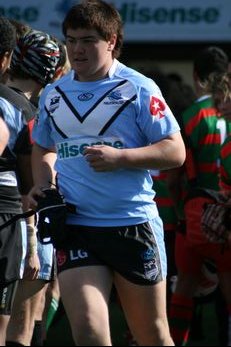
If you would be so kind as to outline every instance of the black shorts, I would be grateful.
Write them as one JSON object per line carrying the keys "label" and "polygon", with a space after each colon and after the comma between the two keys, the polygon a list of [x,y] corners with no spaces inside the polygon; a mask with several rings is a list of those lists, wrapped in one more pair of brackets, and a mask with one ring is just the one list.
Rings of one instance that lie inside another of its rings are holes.
{"label": "black shorts", "polygon": [[15,282],[8,283],[8,284],[4,286],[0,286],[0,315],[11,315],[13,305],[14,297],[15,299],[16,290],[18,285],[18,281],[13,281]]}
{"label": "black shorts", "polygon": [[[4,229],[0,230],[0,287],[4,287],[5,285],[17,280],[20,278],[20,269],[22,258],[22,251],[23,253],[22,244],[22,239],[21,220],[20,220],[13,223]],[[0,225],[6,222],[14,216],[14,214],[2,213],[0,215]]]}
{"label": "black shorts", "polygon": [[57,249],[57,265],[58,273],[72,268],[95,265],[100,265],[107,266],[121,275],[133,283],[143,285],[148,285],[157,283],[165,277],[162,272],[161,260],[159,251],[153,231],[150,224],[148,222],[134,226],[114,227],[108,227],[104,228],[96,227],[77,226],[69,225],[67,231],[67,239],[63,249]]}

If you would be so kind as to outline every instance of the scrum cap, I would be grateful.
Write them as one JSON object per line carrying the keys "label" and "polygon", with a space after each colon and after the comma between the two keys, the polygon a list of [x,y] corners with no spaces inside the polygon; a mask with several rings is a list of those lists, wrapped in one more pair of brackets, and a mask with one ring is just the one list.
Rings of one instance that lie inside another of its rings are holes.
{"label": "scrum cap", "polygon": [[49,34],[39,31],[31,29],[27,32],[21,37],[19,39],[13,53],[10,69],[13,73],[20,70],[35,79],[44,86],[52,81],[60,58],[60,52],[58,43]]}

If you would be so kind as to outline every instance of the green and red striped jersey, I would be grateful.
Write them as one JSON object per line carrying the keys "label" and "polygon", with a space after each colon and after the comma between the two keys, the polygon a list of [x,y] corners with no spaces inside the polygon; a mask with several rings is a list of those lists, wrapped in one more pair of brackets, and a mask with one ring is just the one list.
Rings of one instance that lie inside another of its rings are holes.
{"label": "green and red striped jersey", "polygon": [[223,145],[222,144],[221,155],[220,175],[220,186],[222,190],[231,191],[231,136],[228,136]]}
{"label": "green and red striped jersey", "polygon": [[186,157],[186,171],[189,183],[194,182],[196,186],[218,190],[219,188],[219,175],[220,157],[221,145],[230,130],[230,127],[226,121],[222,118],[220,116],[217,110],[214,106],[212,98],[209,96],[204,96],[197,100],[188,108],[184,112],[182,116],[183,126],[183,134],[185,141],[187,154]]}
{"label": "green and red striped jersey", "polygon": [[163,222],[165,232],[166,231],[175,231],[176,229],[178,219],[175,210],[174,203],[170,195],[166,182],[166,175],[168,175],[164,172],[155,171],[151,172],[151,174],[153,178],[153,187],[156,193],[155,197],[154,199],[156,203],[158,208],[159,214]]}

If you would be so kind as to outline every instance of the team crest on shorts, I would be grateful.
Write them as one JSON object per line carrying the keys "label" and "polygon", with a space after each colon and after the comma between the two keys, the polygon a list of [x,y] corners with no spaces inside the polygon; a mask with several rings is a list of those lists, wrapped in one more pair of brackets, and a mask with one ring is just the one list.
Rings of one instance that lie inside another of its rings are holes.
{"label": "team crest on shorts", "polygon": [[155,260],[151,260],[148,262],[144,263],[144,273],[146,278],[150,280],[156,280],[158,276],[159,272],[159,270]]}
{"label": "team crest on shorts", "polygon": [[155,253],[153,249],[149,249],[145,251],[142,255],[143,260],[148,261],[153,259],[155,255]]}

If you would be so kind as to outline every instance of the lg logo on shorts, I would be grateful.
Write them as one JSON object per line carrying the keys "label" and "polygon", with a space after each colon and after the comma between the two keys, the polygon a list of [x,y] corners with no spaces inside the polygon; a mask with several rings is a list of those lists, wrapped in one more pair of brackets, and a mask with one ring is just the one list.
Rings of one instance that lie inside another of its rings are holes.
{"label": "lg logo on shorts", "polygon": [[72,261],[80,259],[83,259],[88,257],[88,253],[87,252],[80,249],[81,250],[71,250],[70,253],[70,260]]}

